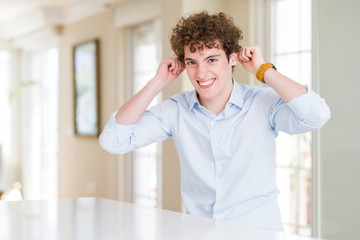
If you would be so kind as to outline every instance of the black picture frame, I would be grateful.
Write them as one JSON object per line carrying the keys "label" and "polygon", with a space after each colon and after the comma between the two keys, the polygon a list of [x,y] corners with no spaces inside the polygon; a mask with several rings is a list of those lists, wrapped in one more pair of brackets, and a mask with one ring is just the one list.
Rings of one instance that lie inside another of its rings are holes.
{"label": "black picture frame", "polygon": [[99,40],[97,39],[88,41],[77,44],[73,47],[73,71],[74,93],[74,113],[75,135],[82,136],[93,136],[95,137],[99,136],[99,59]]}

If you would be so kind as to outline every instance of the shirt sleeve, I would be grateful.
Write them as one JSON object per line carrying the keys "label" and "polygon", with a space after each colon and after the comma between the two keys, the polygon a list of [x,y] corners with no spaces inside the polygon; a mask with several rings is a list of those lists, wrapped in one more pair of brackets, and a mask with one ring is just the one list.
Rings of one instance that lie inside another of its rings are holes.
{"label": "shirt sleeve", "polygon": [[138,123],[130,125],[117,124],[115,117],[117,112],[111,114],[109,120],[105,126],[99,138],[99,142],[102,148],[111,153],[118,154],[126,153],[155,142],[165,140],[171,136],[171,128],[169,119],[162,113],[165,111],[168,104],[164,103],[160,103],[160,104],[145,111]]}
{"label": "shirt sleeve", "polygon": [[322,127],[330,118],[330,110],[324,99],[317,94],[306,86],[308,92],[286,103],[280,98],[273,104],[270,110],[269,115],[271,125],[275,132],[283,131],[289,134],[295,134],[307,132],[316,130]]}

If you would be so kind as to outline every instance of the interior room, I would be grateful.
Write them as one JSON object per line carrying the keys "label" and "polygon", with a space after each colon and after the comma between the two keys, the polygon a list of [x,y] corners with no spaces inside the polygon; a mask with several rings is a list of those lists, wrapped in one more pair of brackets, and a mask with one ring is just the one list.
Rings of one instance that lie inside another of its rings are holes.
{"label": "interior room", "polygon": [[[280,134],[276,142],[276,174],[280,195],[278,200],[286,233],[309,237],[329,239],[359,239],[360,191],[358,185],[360,181],[360,110],[356,98],[360,83],[358,70],[360,51],[359,11],[360,1],[354,0],[173,0],[1,0],[0,6],[0,192],[2,201],[96,197],[132,203],[141,206],[186,213],[180,190],[180,166],[177,152],[171,138],[161,143],[155,143],[130,153],[119,155],[108,153],[99,146],[99,136],[111,114],[141,89],[155,73],[161,58],[174,56],[169,41],[170,31],[181,17],[204,10],[210,13],[224,12],[230,15],[245,34],[240,46],[260,46],[266,59],[276,65],[278,70],[319,93],[330,107],[332,117],[320,130],[296,136]],[[178,79],[166,87],[153,101],[154,105],[180,92],[194,90],[184,71]],[[267,87],[237,64],[233,75],[238,83]],[[85,82],[80,79],[92,79]]]}

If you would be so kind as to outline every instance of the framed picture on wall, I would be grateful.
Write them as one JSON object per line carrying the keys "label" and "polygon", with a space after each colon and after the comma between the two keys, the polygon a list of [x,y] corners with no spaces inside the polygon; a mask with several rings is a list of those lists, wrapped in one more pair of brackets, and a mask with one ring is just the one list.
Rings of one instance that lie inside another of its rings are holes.
{"label": "framed picture on wall", "polygon": [[74,110],[75,134],[81,136],[99,136],[99,41],[96,39],[75,45],[73,49],[73,64],[74,92],[74,101],[75,105]]}

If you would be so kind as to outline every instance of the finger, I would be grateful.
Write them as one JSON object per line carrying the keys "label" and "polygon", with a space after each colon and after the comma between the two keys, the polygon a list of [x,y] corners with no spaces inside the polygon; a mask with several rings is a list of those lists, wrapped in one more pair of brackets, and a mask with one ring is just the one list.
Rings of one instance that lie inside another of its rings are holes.
{"label": "finger", "polygon": [[244,48],[241,48],[238,54],[238,57],[241,62],[243,61],[243,55],[242,57],[243,49]]}
{"label": "finger", "polygon": [[177,67],[178,69],[177,65],[177,61],[175,59],[171,59],[172,62],[172,66],[171,73],[174,75],[178,74],[176,73],[177,71]]}
{"label": "finger", "polygon": [[176,64],[176,68],[175,71],[176,69],[176,74],[179,74],[183,71],[184,67],[182,61],[180,61],[180,60],[176,58],[175,60]]}
{"label": "finger", "polygon": [[168,59],[168,63],[167,61],[168,67],[168,71],[172,73],[173,73],[174,70],[176,66],[175,65],[175,61],[172,59]]}
{"label": "finger", "polygon": [[247,58],[251,60],[253,55],[253,49],[251,48],[246,48],[245,50],[245,54]]}
{"label": "finger", "polygon": [[179,74],[180,66],[179,60],[177,59],[173,60],[175,61],[175,65],[174,74]]}
{"label": "finger", "polygon": [[248,49],[247,47],[243,47],[242,49],[241,47],[239,58],[242,62],[248,62],[250,60],[248,56],[246,54],[247,49]]}
{"label": "finger", "polygon": [[251,60],[250,56],[249,55],[249,49],[247,46],[245,49],[244,47],[243,56],[244,60],[247,62]]}

